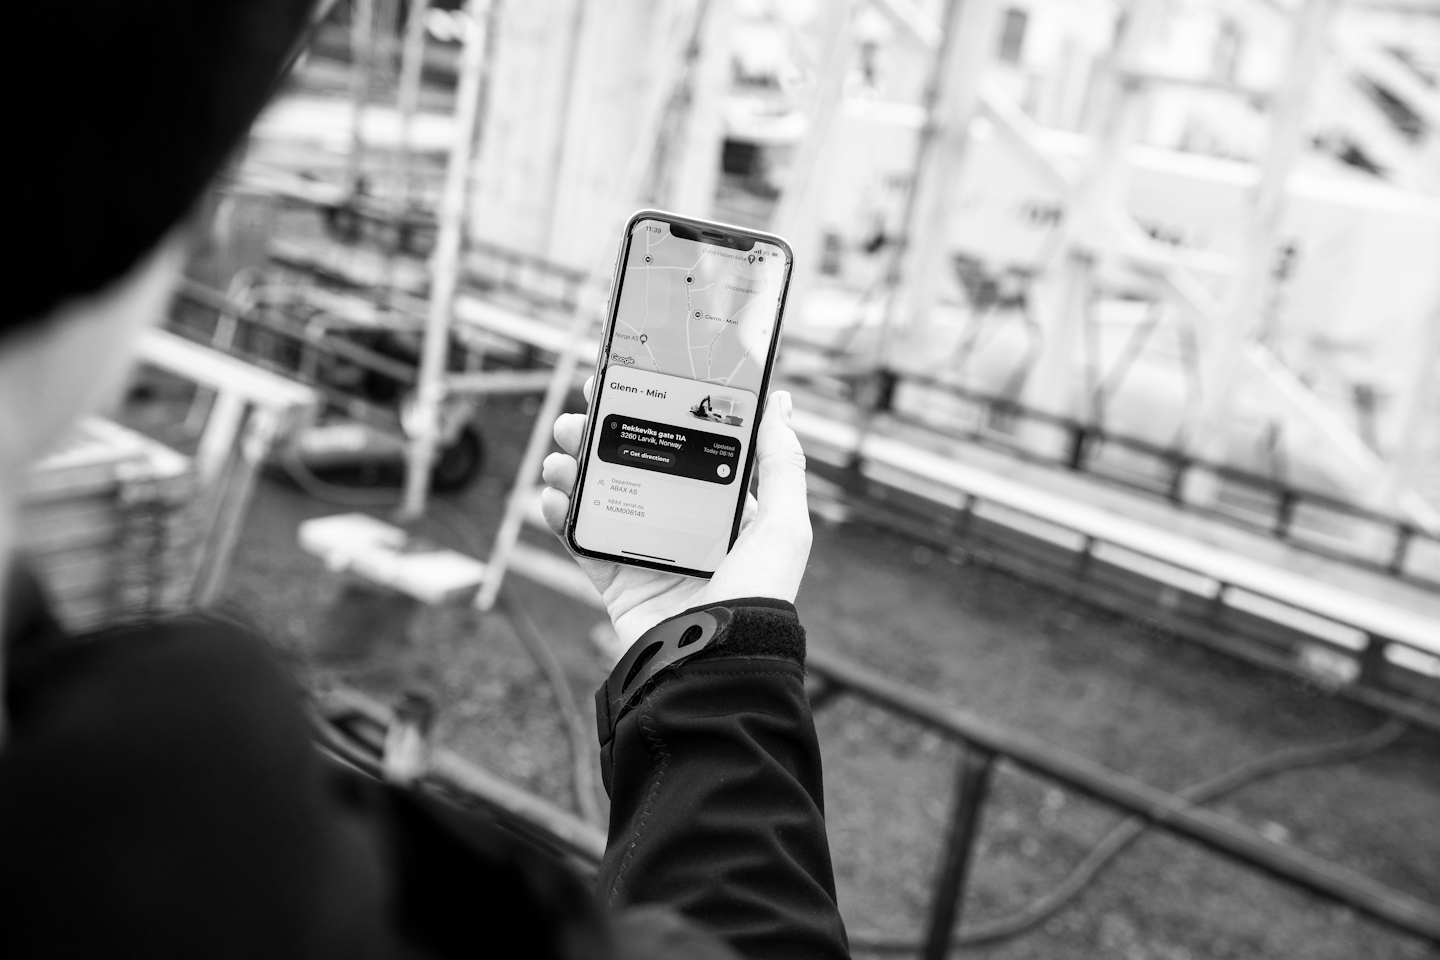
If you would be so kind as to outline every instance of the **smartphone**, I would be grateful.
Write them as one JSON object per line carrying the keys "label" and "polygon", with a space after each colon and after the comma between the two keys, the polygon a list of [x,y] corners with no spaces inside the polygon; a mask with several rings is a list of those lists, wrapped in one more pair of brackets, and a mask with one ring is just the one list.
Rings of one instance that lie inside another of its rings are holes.
{"label": "smartphone", "polygon": [[753,468],[755,444],[776,353],[793,258],[789,244],[773,234],[644,209],[629,218],[622,237],[566,530],[568,546],[579,555],[705,578],[713,574],[737,538],[746,494]]}

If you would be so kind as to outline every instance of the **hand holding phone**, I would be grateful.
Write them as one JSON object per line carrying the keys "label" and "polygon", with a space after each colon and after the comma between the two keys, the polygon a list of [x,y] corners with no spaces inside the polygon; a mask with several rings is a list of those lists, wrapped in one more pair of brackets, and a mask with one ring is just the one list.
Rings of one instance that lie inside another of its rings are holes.
{"label": "hand holding phone", "polygon": [[[758,498],[747,494],[738,538],[709,580],[577,555],[576,560],[601,593],[620,638],[629,644],[654,625],[693,606],[747,597],[766,597],[794,602],[808,559],[812,535],[806,497],[805,458],[798,439],[790,426],[791,397],[781,390],[770,396],[757,435]],[[576,458],[581,449],[586,416],[566,413],[557,419],[553,433],[564,453],[552,453],[544,463],[543,476],[547,487],[541,492],[541,507],[548,525],[564,542],[566,521],[579,469]],[[593,377],[585,385],[586,396],[594,404]]]}

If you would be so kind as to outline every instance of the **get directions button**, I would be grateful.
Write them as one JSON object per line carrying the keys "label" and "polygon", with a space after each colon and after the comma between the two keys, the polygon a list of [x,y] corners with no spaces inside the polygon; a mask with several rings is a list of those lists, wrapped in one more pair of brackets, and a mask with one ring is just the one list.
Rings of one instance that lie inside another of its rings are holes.
{"label": "get directions button", "polygon": [[628,444],[621,444],[617,451],[619,459],[623,462],[632,462],[641,463],[654,468],[667,467],[674,467],[677,461],[676,453],[670,451],[651,448],[644,448]]}

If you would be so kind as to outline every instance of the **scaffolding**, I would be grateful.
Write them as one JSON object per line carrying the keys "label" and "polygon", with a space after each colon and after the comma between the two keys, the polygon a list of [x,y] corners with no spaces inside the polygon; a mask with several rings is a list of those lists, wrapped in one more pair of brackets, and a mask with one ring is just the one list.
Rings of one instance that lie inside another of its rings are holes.
{"label": "scaffolding", "polygon": [[[894,338],[928,318],[936,306],[937,278],[945,272],[954,193],[965,165],[967,133],[975,122],[986,122],[1014,153],[1062,197],[1057,227],[1038,260],[1011,278],[1020,290],[1010,301],[1035,310],[1035,348],[1011,379],[1024,388],[1010,399],[1101,432],[1106,384],[1126,371],[1096,375],[1080,358],[1095,351],[1087,323],[1103,276],[1125,276],[1130,289],[1160,306],[1124,354],[1132,360],[1158,322],[1170,317],[1193,350],[1195,395],[1181,432],[1179,452],[1198,461],[1223,462],[1239,384],[1253,384],[1279,416],[1323,449],[1326,472],[1338,487],[1366,509],[1391,514],[1431,534],[1440,532],[1440,515],[1413,490],[1417,442],[1438,347],[1428,335],[1412,370],[1405,371],[1399,449],[1384,458],[1287,367],[1264,338],[1263,314],[1276,295],[1284,255],[1280,225],[1294,166],[1305,140],[1312,92],[1328,58],[1373,65],[1377,51],[1354,39],[1331,35],[1339,0],[1307,0],[1290,8],[1254,0],[1233,0],[1283,22],[1291,37],[1277,88],[1258,92],[1232,80],[1185,77],[1152,62],[1146,50],[1168,5],[1150,0],[1121,1],[1110,52],[1096,65],[1083,132],[1090,145],[1077,172],[1060,166],[1044,152],[1035,125],[984,73],[998,37],[993,3],[950,4],[943,24],[930,23],[912,5],[885,1],[877,5],[934,59],[901,225],[885,284],[887,294],[873,369],[882,377],[894,374]],[[1128,164],[1152,90],[1196,86],[1267,107],[1270,133],[1249,198],[1242,250],[1234,259],[1159,242],[1125,210]],[[779,219],[803,240],[816,232],[812,208],[799,199],[782,202]],[[815,139],[823,139],[833,123],[818,112],[838,110],[843,102],[823,85],[811,125]],[[790,181],[800,197],[822,151],[805,142]],[[1061,457],[1055,433],[1042,431],[1028,439],[1035,453]],[[1217,489],[1198,476],[1184,496],[1199,503],[1214,502]],[[1411,77],[1405,82],[1428,118],[1439,100]],[[887,403],[886,389],[871,391],[870,405]]]}

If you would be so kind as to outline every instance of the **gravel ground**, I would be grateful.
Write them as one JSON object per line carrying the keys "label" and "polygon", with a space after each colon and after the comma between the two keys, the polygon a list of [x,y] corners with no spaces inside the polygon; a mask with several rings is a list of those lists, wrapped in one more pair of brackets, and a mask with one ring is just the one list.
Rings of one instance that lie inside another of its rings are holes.
{"label": "gravel ground", "polygon": [[[1136,623],[1087,608],[995,570],[958,565],[883,530],[817,522],[815,549],[799,603],[813,646],[833,650],[991,720],[1008,723],[1156,786],[1175,790],[1272,751],[1357,736],[1384,722],[1379,715],[1188,644],[1154,636]],[[354,509],[316,500],[281,478],[262,483],[237,555],[226,604],[257,621],[308,684],[349,684],[386,699],[419,688],[440,706],[439,738],[462,754],[540,795],[575,810],[570,756],[552,693],[503,615],[413,607],[363,593],[298,550],[294,532],[301,519]],[[1057,915],[1019,938],[969,949],[967,956],[1002,958],[1440,958],[1440,951],[1176,839],[1149,832]],[[919,937],[950,799],[956,747],[874,708],[842,697],[816,716],[826,768],[826,804],[842,908],[852,933],[867,940],[908,941]],[[1435,903],[1440,896],[1440,738],[1412,730],[1386,750],[1356,763],[1286,774],[1243,788],[1216,808],[1279,838]],[[977,922],[1008,914],[1057,883],[1120,818],[1115,812],[1002,764],[987,805],[965,914]],[[417,528],[436,541],[473,552],[495,528],[534,401],[493,402],[482,414],[489,456],[482,478]],[[516,577],[508,587],[549,636],[582,701],[605,676],[606,664],[587,639],[596,613]]]}

